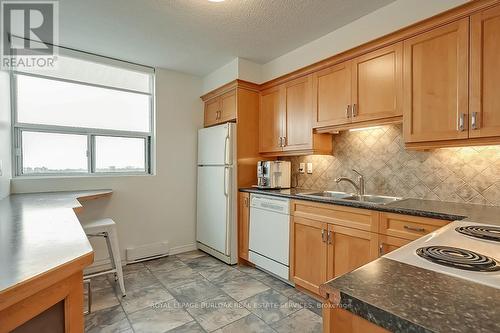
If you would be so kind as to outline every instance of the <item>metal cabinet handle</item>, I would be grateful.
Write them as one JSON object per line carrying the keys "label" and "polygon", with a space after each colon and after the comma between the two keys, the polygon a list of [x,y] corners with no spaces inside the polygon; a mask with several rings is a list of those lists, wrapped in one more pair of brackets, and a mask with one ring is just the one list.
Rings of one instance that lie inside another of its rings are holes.
{"label": "metal cabinet handle", "polygon": [[283,137],[282,140],[282,145],[284,148],[287,144],[287,137]]}
{"label": "metal cabinet handle", "polygon": [[418,227],[414,227],[406,225],[404,225],[404,229],[417,232],[424,232],[425,230],[424,228]]}
{"label": "metal cabinet handle", "polygon": [[457,129],[459,131],[464,131],[465,129],[465,114],[463,113],[461,113],[458,120]]}
{"label": "metal cabinet handle", "polygon": [[322,229],[321,236],[322,242],[326,242],[325,235],[325,231],[326,230]]}
{"label": "metal cabinet handle", "polygon": [[379,246],[379,256],[385,255],[384,254],[384,243],[381,243]]}
{"label": "metal cabinet handle", "polygon": [[249,204],[248,199],[246,196],[244,199],[244,205],[245,207],[249,207]]}
{"label": "metal cabinet handle", "polygon": [[352,106],[352,118],[354,118],[358,115],[357,112],[357,106],[358,105],[354,104]]}
{"label": "metal cabinet handle", "polygon": [[471,126],[472,130],[474,130],[478,129],[477,122],[477,118],[478,112],[472,112],[471,119]]}
{"label": "metal cabinet handle", "polygon": [[332,233],[330,230],[328,230],[327,235],[327,243],[329,244],[333,244]]}
{"label": "metal cabinet handle", "polygon": [[346,110],[346,118],[350,118],[350,105],[347,105]]}
{"label": "metal cabinet handle", "polygon": [[279,137],[278,142],[278,146],[281,147],[282,147],[282,137]]}

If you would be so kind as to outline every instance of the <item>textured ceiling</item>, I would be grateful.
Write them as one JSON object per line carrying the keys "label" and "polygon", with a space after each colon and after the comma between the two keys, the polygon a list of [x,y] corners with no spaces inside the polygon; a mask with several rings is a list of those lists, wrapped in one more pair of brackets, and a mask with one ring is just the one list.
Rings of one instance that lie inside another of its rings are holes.
{"label": "textured ceiling", "polygon": [[218,3],[200,0],[60,0],[60,44],[66,46],[148,65],[173,69],[199,75],[206,75],[236,57],[246,58],[258,63],[265,63],[379,8],[395,0],[228,0]]}

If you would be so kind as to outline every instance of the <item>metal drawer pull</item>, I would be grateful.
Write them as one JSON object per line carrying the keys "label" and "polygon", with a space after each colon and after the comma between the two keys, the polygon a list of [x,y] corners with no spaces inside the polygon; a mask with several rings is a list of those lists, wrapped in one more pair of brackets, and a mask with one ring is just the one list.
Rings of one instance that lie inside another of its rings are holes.
{"label": "metal drawer pull", "polygon": [[472,112],[471,119],[471,128],[474,130],[478,129],[477,122],[477,117],[478,113],[476,112]]}
{"label": "metal drawer pull", "polygon": [[347,105],[346,110],[346,118],[350,118],[350,111],[349,113],[350,109],[350,105]]}
{"label": "metal drawer pull", "polygon": [[414,227],[406,225],[404,225],[404,229],[417,232],[424,232],[425,230],[424,228],[418,227]]}
{"label": "metal drawer pull", "polygon": [[357,105],[355,104],[353,104],[352,109],[352,116],[354,119],[357,115]]}
{"label": "metal drawer pull", "polygon": [[464,131],[465,129],[465,114],[463,113],[461,113],[458,120],[457,130],[460,131]]}

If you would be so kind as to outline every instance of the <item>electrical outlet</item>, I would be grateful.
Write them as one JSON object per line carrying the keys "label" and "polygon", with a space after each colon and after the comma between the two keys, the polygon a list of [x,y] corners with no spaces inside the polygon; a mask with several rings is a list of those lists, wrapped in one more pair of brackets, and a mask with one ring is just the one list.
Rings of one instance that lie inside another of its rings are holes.
{"label": "electrical outlet", "polygon": [[305,174],[305,163],[299,163],[299,173],[303,174],[304,172]]}
{"label": "electrical outlet", "polygon": [[313,172],[313,166],[311,162],[307,163],[307,172],[308,174],[312,174]]}

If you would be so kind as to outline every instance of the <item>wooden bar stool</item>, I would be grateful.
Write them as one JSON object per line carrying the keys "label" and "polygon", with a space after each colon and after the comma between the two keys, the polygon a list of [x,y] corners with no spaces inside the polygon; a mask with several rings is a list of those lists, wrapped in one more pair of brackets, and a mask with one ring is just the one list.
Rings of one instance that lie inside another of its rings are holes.
{"label": "wooden bar stool", "polygon": [[115,281],[118,281],[123,296],[126,296],[126,293],[124,283],[122,267],[116,228],[116,224],[111,218],[105,218],[87,223],[82,225],[87,237],[104,237],[107,245],[112,267],[110,270],[87,275],[83,279],[87,279],[101,275],[112,273],[115,275]]}

